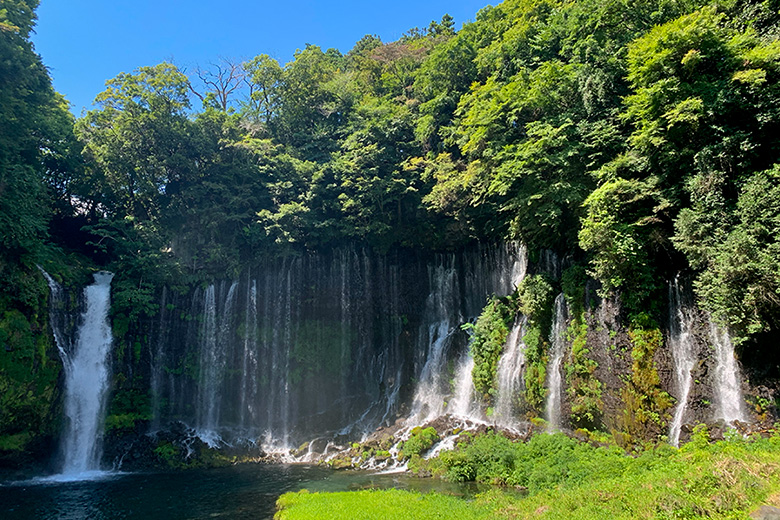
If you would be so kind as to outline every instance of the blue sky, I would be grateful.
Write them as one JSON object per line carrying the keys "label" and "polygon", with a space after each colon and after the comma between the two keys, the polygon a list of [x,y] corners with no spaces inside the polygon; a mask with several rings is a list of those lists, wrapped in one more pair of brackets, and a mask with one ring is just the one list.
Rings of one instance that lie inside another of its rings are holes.
{"label": "blue sky", "polygon": [[192,72],[198,65],[204,67],[222,57],[243,60],[265,52],[283,64],[291,60],[294,52],[309,43],[346,52],[365,34],[377,34],[386,42],[395,40],[412,27],[427,27],[431,20],[439,20],[447,12],[454,18],[457,29],[466,21],[473,21],[478,10],[492,2],[488,0],[396,0],[389,2],[377,2],[348,0],[337,2],[289,0],[268,1],[264,0],[205,1],[201,0],[42,0],[38,12],[38,24],[33,39],[37,51],[52,74],[55,88],[67,97],[75,114],[79,115],[84,107],[90,109],[95,96],[104,89],[105,81],[122,72],[130,72],[139,67],[169,61]]}

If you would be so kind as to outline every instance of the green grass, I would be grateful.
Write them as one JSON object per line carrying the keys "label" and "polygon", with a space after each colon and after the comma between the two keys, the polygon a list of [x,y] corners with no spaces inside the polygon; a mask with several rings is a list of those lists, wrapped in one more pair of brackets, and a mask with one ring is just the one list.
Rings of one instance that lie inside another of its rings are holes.
{"label": "green grass", "polygon": [[511,463],[511,449],[508,444],[494,457],[485,457],[485,451],[467,447],[460,449],[459,461],[469,460],[478,466],[475,473],[483,481],[491,480],[490,472],[517,477],[521,472],[528,475],[529,495],[523,499],[497,488],[471,501],[435,494],[424,495],[397,490],[323,494],[302,492],[283,495],[279,500],[279,520],[332,519],[458,518],[462,519],[481,518],[594,520],[599,519],[748,519],[750,513],[763,504],[780,505],[780,437],[749,439],[736,438],[711,444],[707,444],[706,431],[702,431],[680,450],[665,445],[630,458],[614,449],[577,448],[566,442],[548,442],[549,453],[539,456],[535,464],[529,464],[527,457],[520,457],[516,466]]}
{"label": "green grass", "polygon": [[392,490],[365,490],[353,492],[323,493],[310,493],[305,490],[297,493],[287,493],[278,500],[277,505],[280,509],[274,518],[278,520],[307,520],[340,519],[361,520],[410,519],[419,520],[440,519],[477,520],[494,518],[493,514],[494,508],[492,504],[471,502],[455,497],[433,493],[426,494],[390,489]]}

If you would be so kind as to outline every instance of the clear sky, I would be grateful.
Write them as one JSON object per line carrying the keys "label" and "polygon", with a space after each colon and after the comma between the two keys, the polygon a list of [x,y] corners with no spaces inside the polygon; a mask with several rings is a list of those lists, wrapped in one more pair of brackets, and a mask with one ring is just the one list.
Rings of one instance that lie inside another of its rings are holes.
{"label": "clear sky", "polygon": [[439,20],[446,12],[453,17],[458,29],[467,21],[473,21],[478,10],[489,4],[491,0],[396,0],[379,2],[348,0],[339,1],[265,0],[155,0],[41,0],[33,43],[52,75],[55,89],[64,94],[71,103],[73,112],[78,116],[84,107],[90,109],[95,96],[104,89],[105,81],[122,72],[131,72],[138,67],[171,61],[181,68],[192,71],[199,65],[204,68],[221,57],[242,60],[268,53],[283,65],[291,60],[294,52],[308,43],[327,49],[333,47],[345,53],[365,34],[376,34],[386,42],[394,41],[412,27],[427,27],[432,20]]}

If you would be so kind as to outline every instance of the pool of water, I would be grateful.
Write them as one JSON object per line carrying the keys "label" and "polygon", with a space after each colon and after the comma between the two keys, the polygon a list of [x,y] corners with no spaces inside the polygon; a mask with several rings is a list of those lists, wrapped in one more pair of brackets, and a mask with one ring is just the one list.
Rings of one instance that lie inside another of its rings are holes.
{"label": "pool of water", "polygon": [[272,519],[276,500],[283,493],[307,488],[311,491],[339,491],[372,488],[399,488],[425,492],[435,491],[468,497],[474,495],[480,488],[430,479],[421,479],[402,474],[381,474],[365,472],[337,472],[321,467],[301,465],[240,465],[224,468],[173,472],[100,474],[88,480],[66,481],[55,479],[35,479],[0,483],[0,516],[3,520],[36,519],[80,520],[85,519],[152,519],[182,520],[223,518],[228,519]]}

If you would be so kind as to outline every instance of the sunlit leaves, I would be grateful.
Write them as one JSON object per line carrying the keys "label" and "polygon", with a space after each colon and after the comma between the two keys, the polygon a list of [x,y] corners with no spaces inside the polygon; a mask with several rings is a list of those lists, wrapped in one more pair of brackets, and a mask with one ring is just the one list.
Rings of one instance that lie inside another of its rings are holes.
{"label": "sunlit leaves", "polygon": [[[776,166],[771,170],[755,174],[742,189],[738,199],[734,219],[723,219],[703,228],[705,234],[710,228],[718,239],[706,238],[698,245],[693,234],[681,244],[703,269],[696,283],[696,289],[702,297],[704,306],[709,310],[723,323],[731,327],[738,342],[757,332],[775,329],[780,323],[780,167]],[[678,223],[680,236],[687,237],[685,231],[698,231],[691,221],[701,222],[706,225],[714,219],[701,210],[684,213]]]}
{"label": "sunlit leaves", "polygon": [[602,282],[603,293],[608,293],[617,289],[627,289],[626,296],[637,302],[648,296],[653,287],[652,272],[648,247],[648,234],[647,227],[653,223],[653,215],[664,206],[653,180],[644,181],[621,179],[604,182],[585,199],[586,214],[579,235],[580,245],[594,256],[591,262],[592,274]]}

